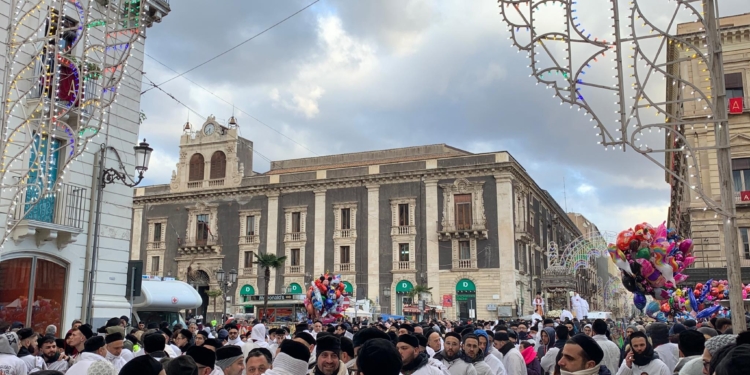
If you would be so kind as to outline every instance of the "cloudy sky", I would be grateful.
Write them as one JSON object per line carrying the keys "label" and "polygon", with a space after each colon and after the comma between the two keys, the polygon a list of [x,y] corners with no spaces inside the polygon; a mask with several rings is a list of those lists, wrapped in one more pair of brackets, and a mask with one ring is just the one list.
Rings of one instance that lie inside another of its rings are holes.
{"label": "cloudy sky", "polygon": [[[511,45],[495,0],[321,0],[296,16],[217,59],[160,87],[196,112],[192,112],[156,88],[144,94],[140,103],[148,118],[139,131],[155,149],[146,183],[167,183],[178,157],[179,137],[186,119],[198,126],[211,114],[225,121],[234,112],[240,123],[242,136],[255,142],[254,171],[268,171],[270,160],[275,160],[427,144],[444,143],[473,152],[509,151],[567,211],[583,213],[603,230],[619,231],[642,221],[657,223],[666,219],[670,191],[662,169],[635,152],[605,152],[583,112],[571,110],[531,77],[526,56]],[[150,80],[161,83],[229,49],[310,4],[314,0],[255,1],[237,0],[229,1],[173,0],[171,13],[148,31],[144,71]],[[748,0],[720,0],[722,15],[750,12]],[[672,4],[665,0],[641,0],[658,16],[662,10],[657,3]],[[605,27],[604,16],[590,19],[590,31]]]}

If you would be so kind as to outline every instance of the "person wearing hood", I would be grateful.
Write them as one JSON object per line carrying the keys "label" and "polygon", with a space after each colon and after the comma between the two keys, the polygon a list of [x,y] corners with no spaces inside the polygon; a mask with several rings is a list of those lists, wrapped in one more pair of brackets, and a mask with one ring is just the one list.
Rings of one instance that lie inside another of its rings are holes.
{"label": "person wearing hood", "polygon": [[600,364],[605,354],[599,345],[592,338],[582,334],[579,334],[572,337],[567,341],[559,354],[560,358],[557,363],[559,367],[561,375],[611,375],[610,370]]}
{"label": "person wearing hood", "polygon": [[401,373],[404,375],[442,375],[442,371],[439,367],[431,365],[429,355],[425,352],[419,352],[419,342],[416,336],[410,333],[409,333],[399,335],[396,347],[401,357],[402,361]]}
{"label": "person wearing hood", "polygon": [[520,352],[510,340],[508,333],[498,332],[494,336],[493,346],[500,351],[503,356],[502,361],[508,375],[527,375],[526,364],[524,359]]}
{"label": "person wearing hood", "polygon": [[120,332],[116,332],[105,336],[106,350],[106,355],[105,357],[114,367],[118,374],[127,362],[122,356],[124,344],[124,337]]}
{"label": "person wearing hood", "polygon": [[238,346],[242,348],[246,342],[243,342],[240,336],[239,329],[235,324],[231,324],[226,327],[228,334],[227,341],[225,345],[233,345]]}
{"label": "person wearing hood", "polygon": [[[250,338],[253,343],[258,347],[269,349],[269,345],[266,339],[266,333],[267,331],[265,325],[261,323],[254,325],[252,329]],[[248,343],[251,341],[249,339]]]}
{"label": "person wearing hood", "polygon": [[13,332],[0,334],[0,370],[6,375],[26,375],[28,371],[26,364],[22,359],[18,358],[17,354],[19,349],[18,346],[19,341],[17,333]]}
{"label": "person wearing hood", "polygon": [[67,370],[66,375],[87,375],[89,369],[95,362],[104,361],[109,363],[106,359],[107,352],[105,338],[101,336],[93,336],[85,341],[84,350],[80,355],[77,362]]}
{"label": "person wearing hood", "polygon": [[35,355],[37,348],[38,335],[30,328],[21,328],[17,333],[20,343],[17,356],[23,360],[27,367],[29,373],[37,371],[44,370],[45,368],[44,360]]}
{"label": "person wearing hood", "polygon": [[621,351],[619,363],[622,363],[625,359],[625,357],[627,353],[630,349],[629,350],[630,340],[630,336],[635,332],[639,330],[638,326],[634,325],[630,325],[626,327],[625,331],[625,335],[623,344],[621,348]]}
{"label": "person wearing hood", "polygon": [[479,341],[479,345],[480,349],[484,356],[484,361],[490,368],[492,374],[497,375],[507,375],[505,368],[500,359],[493,355],[491,355],[491,349],[495,349],[494,348],[488,334],[485,330],[478,329],[474,331]]}
{"label": "person wearing hood", "polygon": [[266,370],[265,375],[305,375],[307,372],[307,361],[310,355],[309,348],[299,342],[292,340],[283,340],[279,346],[279,352],[277,353],[272,365],[272,369]]}
{"label": "person wearing hood", "polygon": [[449,332],[445,334],[444,349],[436,354],[433,358],[442,362],[443,366],[450,375],[478,375],[473,365],[465,360],[461,348],[461,336],[455,332]]}
{"label": "person wearing hood", "polygon": [[462,336],[462,348],[464,355],[464,360],[473,365],[478,375],[492,375],[493,371],[484,360],[484,352],[480,349],[478,336],[472,333],[467,333]]}
{"label": "person wearing hood", "polygon": [[630,337],[630,341],[631,349],[626,356],[625,360],[621,365],[616,375],[639,375],[643,374],[654,375],[671,375],[672,373],[665,363],[655,356],[655,352],[645,333],[639,331],[633,333]]}
{"label": "person wearing hood", "polygon": [[[555,366],[557,354],[561,351],[556,345],[557,342],[561,342],[564,347],[564,341],[568,340],[566,335],[564,340],[557,340],[556,329],[549,327],[544,327],[541,334],[540,345],[537,351],[537,356],[540,360],[540,364],[544,373],[552,374]],[[558,326],[566,331],[565,333],[567,336],[567,330],[564,326]]]}
{"label": "person wearing hood", "polygon": [[38,355],[44,363],[44,369],[63,372],[66,372],[69,366],[65,355],[58,350],[57,340],[54,336],[46,335],[38,339],[38,349],[39,347]]}
{"label": "person wearing hood", "polygon": [[606,335],[607,329],[607,325],[605,321],[601,319],[595,319],[592,330],[594,334],[593,338],[599,345],[604,353],[604,358],[602,361],[601,365],[607,367],[611,372],[618,368],[620,364],[619,360],[620,352],[620,348],[613,342],[607,339]]}
{"label": "person wearing hood", "polygon": [[339,338],[333,335],[328,335],[321,337],[319,335],[316,341],[316,365],[309,371],[309,375],[348,375],[348,372],[344,363],[340,361],[341,353],[341,343]]}
{"label": "person wearing hood", "polygon": [[521,353],[524,359],[526,365],[527,375],[543,375],[542,369],[538,359],[537,358],[537,354],[534,348],[534,344],[527,341],[521,342]]}
{"label": "person wearing hood", "polygon": [[677,344],[669,342],[669,328],[666,323],[656,322],[650,325],[647,333],[651,340],[654,350],[658,355],[660,360],[668,367],[670,374],[672,373],[679,359],[679,350]]}
{"label": "person wearing hood", "polygon": [[696,330],[687,330],[680,333],[678,345],[681,357],[676,366],[673,372],[674,375],[702,375],[703,368],[702,355],[704,351],[705,338],[704,335]]}

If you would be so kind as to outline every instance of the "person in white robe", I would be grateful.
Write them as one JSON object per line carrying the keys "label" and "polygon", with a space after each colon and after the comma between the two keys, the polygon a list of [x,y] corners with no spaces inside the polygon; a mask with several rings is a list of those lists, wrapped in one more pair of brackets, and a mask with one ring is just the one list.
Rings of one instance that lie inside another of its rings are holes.
{"label": "person in white robe", "polygon": [[576,291],[573,296],[571,298],[571,306],[576,318],[580,320],[583,319],[583,310],[582,299]]}
{"label": "person in white robe", "polygon": [[[87,375],[89,368],[97,362],[105,362],[107,365],[112,366],[110,362],[105,358],[107,354],[106,343],[104,337],[100,336],[93,336],[85,341],[84,350],[80,355],[76,363],[67,370],[66,375]],[[112,373],[115,373],[112,367]]]}

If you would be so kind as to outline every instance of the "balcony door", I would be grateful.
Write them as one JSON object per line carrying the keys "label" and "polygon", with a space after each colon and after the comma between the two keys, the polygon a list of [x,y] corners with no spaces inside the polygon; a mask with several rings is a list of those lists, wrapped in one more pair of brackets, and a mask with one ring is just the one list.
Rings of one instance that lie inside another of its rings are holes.
{"label": "balcony door", "polygon": [[28,187],[26,191],[24,212],[26,212],[25,219],[51,223],[54,221],[55,205],[54,185],[58,174],[59,153],[60,141],[54,138],[51,138],[37,134],[34,138],[29,164]]}

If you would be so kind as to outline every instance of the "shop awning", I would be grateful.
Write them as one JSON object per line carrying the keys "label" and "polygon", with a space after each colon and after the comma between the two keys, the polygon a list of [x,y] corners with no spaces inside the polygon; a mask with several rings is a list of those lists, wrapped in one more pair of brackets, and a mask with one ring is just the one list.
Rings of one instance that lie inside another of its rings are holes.
{"label": "shop awning", "polygon": [[343,281],[343,283],[345,287],[345,293],[348,295],[352,295],[353,293],[353,288],[352,284],[346,281]]}
{"label": "shop awning", "polygon": [[243,285],[240,291],[240,295],[242,296],[249,295],[253,295],[255,294],[255,290],[253,286],[248,284],[244,284],[246,285]]}
{"label": "shop awning", "polygon": [[402,280],[397,283],[396,288],[396,293],[408,293],[412,291],[413,289],[413,285],[410,281],[406,280]]}
{"label": "shop awning", "polygon": [[289,293],[292,294],[302,294],[303,292],[303,290],[301,286],[297,283],[291,283],[288,288],[289,288]]}

